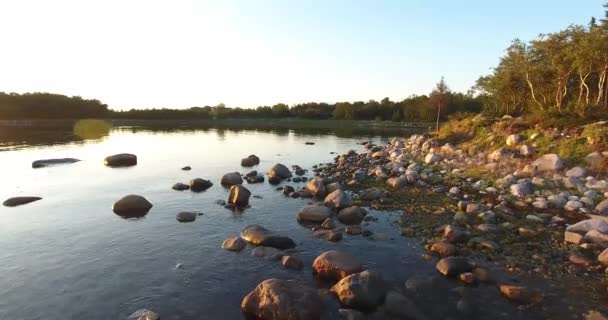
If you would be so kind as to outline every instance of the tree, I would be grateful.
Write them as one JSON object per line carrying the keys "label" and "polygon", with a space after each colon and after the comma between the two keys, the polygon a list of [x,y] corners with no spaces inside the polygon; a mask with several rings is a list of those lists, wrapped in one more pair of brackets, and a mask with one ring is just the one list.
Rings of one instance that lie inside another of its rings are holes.
{"label": "tree", "polygon": [[441,109],[447,105],[448,97],[450,93],[450,90],[445,81],[443,75],[440,81],[436,85],[435,90],[434,88],[430,96],[431,106],[437,108],[436,129],[438,133],[439,130],[439,122],[441,115]]}

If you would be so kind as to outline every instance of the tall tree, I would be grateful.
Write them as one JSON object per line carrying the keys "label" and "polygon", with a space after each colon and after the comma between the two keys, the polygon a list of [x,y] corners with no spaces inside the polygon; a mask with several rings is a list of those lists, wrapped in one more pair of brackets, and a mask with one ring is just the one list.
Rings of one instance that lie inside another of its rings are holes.
{"label": "tall tree", "polygon": [[430,96],[431,104],[433,107],[437,108],[436,126],[436,130],[439,131],[439,122],[441,115],[441,110],[447,105],[448,99],[448,95],[450,94],[450,90],[448,86],[445,81],[444,77],[442,76],[440,81],[437,83]]}

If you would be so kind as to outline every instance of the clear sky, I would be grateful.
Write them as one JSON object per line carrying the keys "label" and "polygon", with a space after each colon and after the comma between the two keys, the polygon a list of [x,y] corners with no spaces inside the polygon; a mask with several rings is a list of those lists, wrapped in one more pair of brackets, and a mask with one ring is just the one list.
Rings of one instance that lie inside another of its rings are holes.
{"label": "clear sky", "polygon": [[214,1],[54,0],[0,0],[0,92],[51,92],[99,99],[116,109],[156,107],[185,107],[224,104],[233,107],[248,107],[279,103],[350,101],[389,98],[399,100],[413,94],[428,93],[443,74],[453,90],[467,91],[479,76],[490,71],[513,38],[528,40],[543,32],[557,31],[572,23],[586,24],[591,16],[602,17],[602,1],[598,0],[400,0],[389,1],[357,0],[218,0]]}

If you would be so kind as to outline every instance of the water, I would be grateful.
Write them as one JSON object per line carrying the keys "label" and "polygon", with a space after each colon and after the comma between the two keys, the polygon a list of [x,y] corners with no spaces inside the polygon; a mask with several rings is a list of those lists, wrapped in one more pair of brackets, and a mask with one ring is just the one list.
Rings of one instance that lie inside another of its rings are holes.
{"label": "water", "polygon": [[[218,184],[223,173],[250,170],[240,167],[240,159],[250,154],[259,155],[262,163],[253,168],[265,173],[273,164],[298,165],[309,170],[312,165],[333,160],[332,152],[344,153],[363,140],[386,141],[388,137],[366,136],[337,137],[333,132],[316,133],[287,131],[175,130],[159,130],[116,128],[92,140],[83,140],[66,131],[49,135],[29,127],[26,134],[6,134],[18,130],[4,128],[0,154],[0,199],[22,195],[42,196],[43,200],[15,208],[0,208],[0,319],[124,319],[136,309],[149,308],[159,313],[163,319],[243,319],[239,305],[242,298],[262,280],[273,277],[298,279],[314,287],[315,281],[311,273],[312,260],[325,250],[338,249],[352,252],[370,269],[381,271],[389,282],[399,288],[410,275],[435,275],[434,262],[420,259],[423,250],[418,239],[400,237],[395,225],[400,219],[399,213],[370,212],[380,220],[368,226],[376,235],[375,239],[347,236],[338,244],[310,238],[310,231],[296,222],[296,212],[310,200],[287,198],[268,183],[245,185],[252,191],[251,207],[242,213],[233,213],[214,202],[227,199],[228,190]],[[306,267],[301,271],[284,270],[279,262],[265,261],[250,255],[251,246],[238,254],[220,249],[224,238],[238,235],[244,226],[255,223],[289,236],[296,241],[299,254]],[[432,318],[459,317],[454,308],[458,297],[451,289],[459,284],[454,281],[446,281],[422,301]],[[534,318],[530,312],[517,309],[498,296],[493,287],[479,290],[480,320],[487,315],[523,319]],[[142,194],[155,205],[146,217],[138,220],[124,220],[111,211],[112,202],[127,194]],[[138,165],[130,168],[108,168],[103,165],[104,156],[128,151],[138,155]],[[185,182],[196,177],[212,180],[215,186],[203,193],[180,192],[170,189],[175,182]],[[30,163],[38,159],[77,157],[82,162],[33,170]],[[204,212],[195,222],[182,224],[175,220],[175,213],[189,210]],[[338,303],[328,294],[324,319],[337,319]],[[179,170],[186,165],[193,166],[191,171]],[[315,145],[304,145],[311,140]]]}

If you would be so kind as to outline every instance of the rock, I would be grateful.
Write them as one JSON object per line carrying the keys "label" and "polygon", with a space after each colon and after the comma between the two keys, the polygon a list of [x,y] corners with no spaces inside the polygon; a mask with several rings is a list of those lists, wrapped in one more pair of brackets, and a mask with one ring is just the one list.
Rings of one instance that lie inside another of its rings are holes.
{"label": "rock", "polygon": [[506,140],[506,145],[512,147],[513,147],[519,144],[521,140],[521,136],[517,134],[512,134],[508,136]]}
{"label": "rock", "polygon": [[306,206],[301,209],[300,210],[297,215],[298,217],[298,221],[302,223],[315,223],[320,224],[324,221],[331,216],[332,212],[328,207],[315,205],[309,205],[311,206]]}
{"label": "rock", "polygon": [[471,271],[473,267],[466,258],[462,257],[447,257],[442,259],[437,263],[436,268],[440,273],[446,276],[456,276],[462,273]]}
{"label": "rock", "polygon": [[605,267],[608,267],[608,249],[605,249],[599,254],[597,259],[600,264]]}
{"label": "rock", "polygon": [[376,188],[369,188],[371,189],[367,189],[360,191],[359,196],[360,199],[366,201],[378,200],[382,198],[388,197],[390,194],[386,191],[382,189]]}
{"label": "rock", "polygon": [[510,152],[505,148],[501,147],[490,153],[487,157],[489,161],[499,162],[511,156]]}
{"label": "rock", "polygon": [[574,232],[582,234],[585,234],[591,230],[596,230],[603,233],[608,234],[608,222],[601,219],[588,219],[579,222],[575,224],[571,225],[566,228],[566,231]]}
{"label": "rock", "polygon": [[338,216],[338,220],[343,223],[347,225],[355,225],[360,224],[366,215],[367,214],[366,210],[357,206],[350,206],[352,207],[345,208],[339,211]]}
{"label": "rock", "polygon": [[61,158],[57,159],[49,159],[37,160],[32,162],[32,168],[41,168],[54,165],[65,164],[69,164],[81,161],[81,160],[73,158]]}
{"label": "rock", "polygon": [[466,273],[461,273],[458,277],[459,280],[466,284],[473,284],[475,281],[475,277],[473,273],[471,272],[464,272]]}
{"label": "rock", "polygon": [[425,163],[430,164],[434,164],[438,162],[442,159],[440,155],[432,153],[430,153],[426,155],[425,160],[424,158]]}
{"label": "rock", "polygon": [[241,162],[241,166],[246,167],[251,167],[259,164],[260,162],[260,158],[255,155],[250,155],[247,157],[242,159]]}
{"label": "rock", "polygon": [[608,215],[608,199],[602,201],[595,207],[595,211],[602,215]]}
{"label": "rock", "polygon": [[441,257],[446,257],[455,255],[456,251],[456,247],[452,244],[448,242],[442,241],[440,241],[435,243],[431,246],[430,251],[431,252],[435,253]]}
{"label": "rock", "polygon": [[147,309],[140,309],[131,314],[128,318],[128,320],[160,320],[160,316],[156,313]]}
{"label": "rock", "polygon": [[482,267],[475,267],[472,272],[476,280],[483,283],[492,283],[495,281],[493,273],[489,269]]}
{"label": "rock", "polygon": [[318,178],[313,178],[306,184],[305,189],[309,191],[312,195],[313,197],[320,198],[324,198],[327,194],[327,192],[323,180]]}
{"label": "rock", "polygon": [[331,218],[326,218],[321,225],[322,228],[331,230],[336,228],[336,225],[333,219]]}
{"label": "rock", "polygon": [[295,242],[291,239],[287,237],[283,236],[276,235],[267,229],[258,225],[250,225],[241,230],[241,237],[245,240],[255,245],[272,247],[280,249],[289,249],[295,247]]}
{"label": "rock", "polygon": [[292,193],[296,191],[295,190],[294,187],[288,185],[283,187],[282,192],[284,195],[288,196]]}
{"label": "rock", "polygon": [[293,256],[289,256],[287,255],[282,257],[282,266],[287,269],[300,270],[303,268],[303,264],[302,260],[297,257]]}
{"label": "rock", "polygon": [[500,291],[503,296],[512,301],[523,304],[535,304],[541,302],[543,298],[543,296],[541,292],[537,290],[526,288],[528,287],[502,284],[498,286]]}
{"label": "rock", "polygon": [[388,179],[387,180],[387,184],[389,187],[396,188],[402,188],[406,186],[407,182],[406,178],[402,177],[404,176],[400,176],[398,177],[392,177]]}
{"label": "rock", "polygon": [[8,199],[3,202],[3,205],[7,207],[14,207],[30,203],[36,201],[43,199],[41,197],[33,196],[20,196],[18,197],[12,197]]}
{"label": "rock", "polygon": [[[245,179],[249,184],[262,183],[265,181],[265,180],[264,176],[258,175],[254,175],[256,176],[246,176]],[[276,184],[280,183],[280,178],[279,180]]]}
{"label": "rock", "polygon": [[148,200],[141,196],[137,195],[127,195],[115,202],[113,206],[113,211],[118,215],[127,218],[136,218],[145,216],[152,207],[153,206]]}
{"label": "rock", "polygon": [[292,175],[288,168],[282,164],[278,163],[280,164],[275,164],[268,173],[269,178],[276,177],[277,177],[281,180],[289,178],[293,177],[292,176]]}
{"label": "rock", "polygon": [[326,191],[329,193],[331,193],[337,190],[343,189],[342,188],[339,182],[334,182],[327,185],[326,186]]}
{"label": "rock", "polygon": [[534,147],[530,145],[526,144],[522,145],[521,145],[519,149],[520,155],[524,157],[530,157],[534,155],[536,151]]}
{"label": "rock", "polygon": [[273,177],[269,177],[268,182],[269,180],[269,183],[273,185],[277,185],[277,184],[281,183],[282,179],[278,176],[271,176]]}
{"label": "rock", "polygon": [[469,214],[477,214],[481,212],[483,208],[480,204],[476,203],[468,203],[466,207],[466,213]]}
{"label": "rock", "polygon": [[234,251],[236,252],[241,251],[245,248],[247,244],[246,241],[239,237],[232,237],[224,240],[222,244],[222,248],[229,251]]}
{"label": "rock", "polygon": [[315,238],[323,239],[323,240],[335,242],[342,240],[343,234],[342,236],[342,232],[331,230],[318,230],[313,232],[312,236]]}
{"label": "rock", "polygon": [[191,166],[185,166],[181,168],[181,170],[186,171],[190,171],[192,169]]}
{"label": "rock", "polygon": [[197,214],[196,212],[179,212],[176,216],[176,220],[180,222],[190,222],[195,221]]}
{"label": "rock", "polygon": [[575,211],[583,207],[583,203],[579,201],[573,200],[569,200],[564,207],[565,210],[570,211]]}
{"label": "rock", "polygon": [[107,166],[112,167],[118,167],[133,166],[137,164],[137,156],[133,154],[123,153],[122,154],[118,154],[106,157],[104,160],[104,164]]}
{"label": "rock", "polygon": [[409,299],[397,291],[391,290],[386,295],[384,304],[382,307],[383,311],[392,319],[396,318],[397,319],[426,320],[429,319],[416,305],[413,301]]}
{"label": "rock", "polygon": [[190,181],[190,190],[194,192],[201,192],[206,190],[212,186],[214,184],[210,181],[199,178],[195,178]]}
{"label": "rock", "polygon": [[225,173],[221,179],[221,185],[225,187],[230,187],[234,185],[239,185],[243,183],[243,179],[242,178],[238,172],[234,172],[230,173]]}
{"label": "rock", "polygon": [[532,166],[536,171],[541,172],[556,171],[562,169],[564,165],[560,157],[556,154],[545,154],[533,162]]}
{"label": "rock", "polygon": [[608,247],[608,235],[603,233],[596,230],[591,230],[587,232],[583,238],[583,241],[587,243],[592,243],[597,244],[603,247]]}
{"label": "rock", "polygon": [[281,260],[284,255],[283,251],[273,247],[260,246],[255,248],[254,248],[251,253],[253,256],[267,260]]}
{"label": "rock", "polygon": [[241,307],[244,313],[259,319],[270,320],[319,320],[323,311],[323,302],[316,289],[311,288],[293,280],[284,280],[271,278],[262,282],[242,300]]}
{"label": "rock", "polygon": [[251,195],[250,191],[242,185],[238,184],[239,185],[231,185],[229,193],[228,203],[233,205],[238,208],[244,208],[248,206],[249,202],[248,202]]}
{"label": "rock", "polygon": [[323,253],[316,258],[313,263],[313,273],[322,278],[330,280],[339,280],[352,274],[363,271],[363,268],[361,264],[355,257],[348,253],[340,251],[331,250]]}
{"label": "rock", "polygon": [[586,171],[584,168],[580,167],[574,167],[572,168],[566,172],[566,176],[568,177],[581,178],[585,177],[586,173]]}
{"label": "rock", "polygon": [[569,231],[565,231],[564,235],[565,241],[565,242],[577,244],[577,245],[581,243],[582,243],[583,237],[583,235],[578,233]]}
{"label": "rock", "polygon": [[345,229],[345,233],[349,235],[360,235],[362,232],[361,227],[358,225],[353,225],[351,226],[347,226]]}
{"label": "rock", "polygon": [[443,236],[447,241],[451,243],[455,243],[461,241],[464,237],[464,232],[456,226],[448,225],[443,229]]}
{"label": "rock", "polygon": [[330,289],[335,294],[336,294],[341,305],[360,310],[371,310],[376,308],[383,302],[387,292],[387,286],[380,274],[376,272],[364,271],[363,272],[352,274],[343,278]]}
{"label": "rock", "polygon": [[601,166],[604,161],[605,163],[605,158],[603,153],[599,151],[595,151],[587,155],[584,159],[587,164],[593,168],[595,168]]}
{"label": "rock", "polygon": [[510,190],[512,195],[518,197],[523,197],[523,196],[531,194],[533,190],[532,189],[532,185],[530,182],[524,181],[526,182],[521,182],[510,186]]}
{"label": "rock", "polygon": [[352,206],[352,200],[349,195],[345,192],[339,189],[338,189],[327,195],[324,200],[324,204],[329,207],[332,208],[337,209],[344,208]]}
{"label": "rock", "polygon": [[190,189],[190,186],[186,184],[179,182],[177,183],[175,183],[172,187],[173,190],[182,191]]}
{"label": "rock", "polygon": [[352,309],[339,309],[338,312],[340,316],[340,319],[345,320],[367,320],[367,318],[365,314],[359,311]]}

